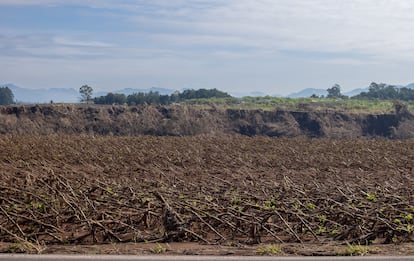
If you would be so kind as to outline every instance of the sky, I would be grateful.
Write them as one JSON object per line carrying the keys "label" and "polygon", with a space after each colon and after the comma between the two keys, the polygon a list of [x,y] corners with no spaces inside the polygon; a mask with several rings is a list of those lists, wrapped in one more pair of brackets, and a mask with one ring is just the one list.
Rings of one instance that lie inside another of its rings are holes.
{"label": "sky", "polygon": [[86,83],[97,91],[111,91],[127,88],[142,88],[159,87],[180,90],[186,88],[215,88],[232,93],[263,92],[270,95],[284,95],[306,88],[327,89],[338,83],[344,91],[366,87],[372,82],[406,85],[414,81],[414,1],[410,0],[0,0],[0,83],[11,83],[28,88],[78,88]]}

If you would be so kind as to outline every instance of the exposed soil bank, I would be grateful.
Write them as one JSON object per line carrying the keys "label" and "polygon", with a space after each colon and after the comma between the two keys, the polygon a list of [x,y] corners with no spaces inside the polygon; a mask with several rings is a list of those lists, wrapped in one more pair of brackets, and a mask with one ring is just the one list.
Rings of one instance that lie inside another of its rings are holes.
{"label": "exposed soil bank", "polygon": [[27,106],[0,106],[0,134],[34,134],[38,135],[55,134],[83,134],[129,136],[142,135],[173,136],[205,134],[240,134],[250,136],[264,135],[274,137],[308,137],[347,138],[370,137],[401,138],[414,138],[414,116],[410,114],[382,114],[378,115],[366,114],[354,114],[342,112],[320,111],[286,111],[240,110],[211,107],[204,108],[178,105],[168,106],[129,106],[63,105],[35,105]]}

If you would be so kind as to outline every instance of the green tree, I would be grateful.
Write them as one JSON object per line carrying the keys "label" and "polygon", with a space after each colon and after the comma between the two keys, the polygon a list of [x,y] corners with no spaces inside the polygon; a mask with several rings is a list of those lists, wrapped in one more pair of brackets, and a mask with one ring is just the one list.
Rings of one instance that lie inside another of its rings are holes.
{"label": "green tree", "polygon": [[413,89],[409,89],[409,88],[404,87],[400,89],[399,90],[399,97],[402,101],[403,100],[407,101],[414,100],[414,91]]}
{"label": "green tree", "polygon": [[125,95],[123,94],[112,93],[108,93],[106,96],[95,97],[94,99],[94,103],[97,104],[123,104],[127,102],[127,99]]}
{"label": "green tree", "polygon": [[231,97],[228,93],[220,91],[216,89],[197,89],[199,90],[187,89],[189,90],[185,90],[181,93],[179,93],[179,99],[181,100],[196,99],[200,99],[217,98],[231,98]]}
{"label": "green tree", "polygon": [[206,90],[208,89],[201,89],[197,90],[185,90],[181,93],[177,91],[169,95],[162,95],[158,92],[138,93],[134,93],[127,96],[127,102],[129,105],[150,104],[162,104],[164,105],[173,103],[180,102],[191,99],[198,99],[221,98],[231,98],[231,96],[224,92],[214,89]]}
{"label": "green tree", "polygon": [[407,101],[414,100],[414,90],[405,87],[399,88],[393,85],[388,85],[384,83],[378,83],[372,82],[369,87],[367,92],[363,92],[351,98],[356,99],[367,99],[390,100],[402,100]]}
{"label": "green tree", "polygon": [[93,88],[87,85],[82,85],[84,86],[80,87],[79,92],[81,96],[81,102],[85,102],[88,103],[92,100]]}
{"label": "green tree", "polygon": [[328,98],[341,98],[344,96],[341,93],[341,88],[339,84],[336,84],[330,88],[327,89],[328,94],[327,97]]}
{"label": "green tree", "polygon": [[0,90],[0,105],[6,105],[13,104],[14,102],[14,96],[11,90],[7,86],[5,87],[1,87]]}

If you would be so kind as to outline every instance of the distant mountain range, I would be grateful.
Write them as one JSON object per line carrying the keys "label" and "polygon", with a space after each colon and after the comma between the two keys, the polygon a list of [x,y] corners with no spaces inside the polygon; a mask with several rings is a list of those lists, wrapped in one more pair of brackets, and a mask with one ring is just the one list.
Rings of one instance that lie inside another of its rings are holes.
{"label": "distant mountain range", "polygon": [[[80,96],[78,91],[72,88],[51,88],[47,89],[43,88],[39,89],[32,89],[20,87],[13,84],[0,84],[0,87],[9,87],[13,92],[16,102],[21,103],[48,103],[52,101],[58,103],[62,102],[71,103],[80,102]],[[155,87],[144,89],[136,89],[128,88],[112,91],[112,93],[116,93],[128,95],[141,92],[147,93],[150,92],[157,92],[163,95],[170,95],[176,91],[172,89]],[[285,96],[291,98],[304,98],[309,97],[314,94],[320,96],[328,94],[326,89],[308,88]],[[233,97],[256,96],[264,96],[269,95],[263,92],[255,91],[249,93],[233,92],[229,92]],[[368,87],[366,88],[360,88],[345,92],[343,94],[350,97],[368,91]],[[98,92],[93,95],[95,97],[104,96],[109,92]],[[414,82],[405,86],[397,86],[400,87],[404,87],[414,89]],[[275,96],[282,97],[281,95],[270,95]]]}
{"label": "distant mountain range", "polygon": [[[139,89],[127,88],[119,90],[113,91],[112,92],[112,93],[123,94],[127,96],[136,93],[142,93],[157,92],[162,95],[170,95],[176,91],[172,89],[171,89],[156,87],[150,87],[152,88],[143,89]],[[98,97],[107,95],[110,92],[98,92],[94,94],[94,97]]]}
{"label": "distant mountain range", "polygon": [[[15,99],[17,103],[49,103],[52,101],[56,103],[62,103],[60,102],[71,103],[80,102],[80,96],[78,91],[72,88],[66,88],[32,89],[20,87],[13,84],[0,84],[0,87],[9,87],[12,91],[14,95]],[[168,95],[172,94],[175,90],[168,89],[164,88],[153,87],[146,89],[133,89],[129,88],[123,89],[117,91],[113,91],[113,93],[118,93],[128,95],[135,93],[142,92],[146,93],[151,91],[158,92],[163,95]],[[105,96],[109,92],[98,92],[93,94],[93,97]]]}
{"label": "distant mountain range", "polygon": [[[306,88],[298,92],[292,93],[286,96],[286,97],[293,98],[304,98],[312,96],[314,94],[318,96],[327,96],[328,93],[326,89],[325,89]],[[369,88],[367,87],[365,88],[358,88],[350,91],[344,92],[341,94],[351,97],[359,94],[363,92],[368,92]],[[410,89],[414,89],[414,83],[412,83],[405,86],[397,85],[395,86],[399,88],[405,87]]]}
{"label": "distant mountain range", "polygon": [[[286,97],[293,98],[304,98],[312,96],[314,94],[318,96],[327,96],[328,94],[327,90],[325,89],[320,89],[310,88],[306,88],[308,89],[304,89],[298,92],[292,93],[286,96]],[[359,88],[347,92],[343,92],[342,94],[350,97],[360,94],[362,92],[367,92],[368,90],[368,88]]]}
{"label": "distant mountain range", "polygon": [[71,88],[61,88],[39,89],[32,89],[19,87],[13,84],[3,84],[2,87],[6,86],[10,88],[14,95],[14,97],[17,103],[48,103],[52,101],[55,102],[79,102],[80,98],[79,93],[75,90]]}
{"label": "distant mountain range", "polygon": [[[51,89],[41,88],[37,89],[27,88],[20,87],[10,83],[8,84],[0,84],[0,87],[9,87],[12,91],[14,95],[15,99],[17,103],[49,103],[52,101],[56,103],[66,102],[67,103],[75,103],[80,101],[80,96],[78,91],[72,88],[49,88]],[[113,93],[123,94],[127,96],[136,93],[140,93],[157,92],[163,95],[170,95],[177,90],[172,89],[157,87],[152,87],[145,89],[139,89],[127,88],[118,90],[110,91]],[[261,92],[254,91],[256,92],[245,93],[237,92],[232,92],[229,94],[235,97],[253,96],[265,96],[269,94]],[[94,97],[105,96],[110,92],[97,92],[92,95]],[[183,89],[179,91],[186,90]]]}

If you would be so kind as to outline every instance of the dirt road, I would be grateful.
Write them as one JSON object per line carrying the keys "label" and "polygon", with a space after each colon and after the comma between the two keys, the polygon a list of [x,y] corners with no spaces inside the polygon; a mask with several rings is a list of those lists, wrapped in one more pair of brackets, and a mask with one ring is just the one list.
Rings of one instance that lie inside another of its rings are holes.
{"label": "dirt road", "polygon": [[0,260],[22,261],[31,260],[61,261],[79,261],[102,260],[127,261],[174,261],[178,260],[189,261],[233,261],[240,260],[265,261],[269,260],[280,261],[326,261],[328,260],[337,261],[403,261],[414,260],[414,256],[405,256],[395,257],[391,256],[387,257],[380,257],[376,256],[370,257],[270,257],[252,256],[248,257],[236,256],[163,256],[126,256],[118,255],[120,256],[96,255],[81,256],[71,255],[67,256],[59,255],[0,255]]}

